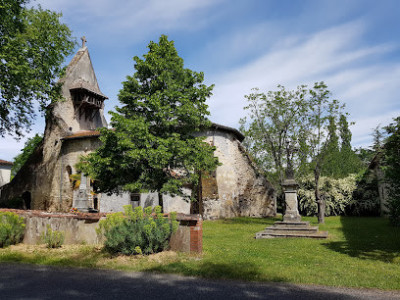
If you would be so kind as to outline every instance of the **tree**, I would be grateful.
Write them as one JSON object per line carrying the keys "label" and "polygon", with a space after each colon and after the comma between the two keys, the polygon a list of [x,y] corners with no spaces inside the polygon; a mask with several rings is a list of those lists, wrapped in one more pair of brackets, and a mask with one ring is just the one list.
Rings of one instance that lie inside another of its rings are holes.
{"label": "tree", "polygon": [[25,142],[24,147],[21,151],[22,153],[18,154],[14,159],[13,164],[11,171],[11,176],[14,177],[21,168],[24,165],[31,155],[39,145],[42,142],[43,138],[41,135],[37,134],[36,135],[31,138],[30,138]]}
{"label": "tree", "polygon": [[389,218],[391,222],[394,226],[400,226],[400,157],[400,117],[394,118],[394,122],[385,127],[386,132],[388,135],[385,141],[383,149],[384,155],[384,161],[385,179],[388,184],[388,198]]}
{"label": "tree", "polygon": [[333,177],[338,178],[339,173],[341,173],[341,169],[342,165],[340,159],[339,138],[337,134],[337,130],[336,117],[334,116],[328,116],[327,136],[327,140],[324,146],[323,150],[325,157],[325,161],[322,168],[321,172],[323,176]]}
{"label": "tree", "polygon": [[326,157],[329,152],[323,151],[326,145],[329,140],[326,133],[329,126],[329,120],[333,118],[338,118],[339,110],[344,107],[339,104],[338,100],[330,100],[330,92],[327,88],[327,85],[323,82],[317,82],[312,89],[309,90],[310,94],[310,100],[312,109],[309,115],[309,120],[311,129],[308,133],[307,143],[309,160],[311,161],[311,167],[314,175],[315,189],[315,197],[318,209],[318,223],[324,223],[326,202],[320,195],[320,188],[319,184],[323,166],[326,161]]}
{"label": "tree", "polygon": [[[349,128],[349,124],[347,120],[346,114],[340,114],[339,119],[338,126],[336,125],[337,121],[335,116],[329,116],[327,129],[328,133],[327,140],[323,150],[325,157],[325,159],[322,170],[322,175],[332,177],[337,179],[346,177],[352,174],[360,172],[363,168],[362,162],[353,149],[352,150],[351,144],[352,134]],[[339,149],[339,137],[337,132],[339,132],[341,144]]]}
{"label": "tree", "polygon": [[0,136],[7,134],[14,134],[18,137],[22,136],[24,129],[29,129],[35,115],[35,101],[37,102],[41,111],[45,111],[48,104],[61,99],[60,85],[56,82],[63,70],[61,65],[66,56],[70,54],[75,44],[71,36],[71,32],[67,26],[60,22],[61,15],[48,10],[44,10],[40,7],[28,9],[23,6],[29,1],[0,0]]}
{"label": "tree", "polygon": [[183,195],[182,187],[186,184],[196,184],[199,176],[198,171],[213,171],[219,163],[213,154],[215,148],[202,141],[204,139],[197,133],[203,128],[209,127],[210,123],[206,117],[209,113],[205,101],[211,94],[213,86],[207,86],[203,84],[204,75],[184,68],[183,59],[179,57],[173,42],[168,40],[166,36],[162,35],[158,43],[152,42],[148,45],[149,51],[142,58],[134,57],[136,71],[133,76],[128,76],[118,96],[122,106],[117,108],[115,112],[111,112],[112,117],[111,122],[113,129],[102,128],[100,139],[102,144],[97,150],[86,157],[80,165],[81,169],[96,181],[99,192],[118,192],[121,187],[125,190],[135,192],[151,190],[176,195]]}
{"label": "tree", "polygon": [[297,170],[298,162],[296,159],[301,157],[295,155],[294,149],[303,146],[301,137],[307,130],[307,112],[310,108],[306,97],[307,93],[306,86],[298,86],[295,91],[287,91],[284,87],[279,85],[277,91],[270,91],[266,94],[261,92],[257,89],[253,89],[253,93],[245,96],[249,104],[244,109],[249,111],[249,116],[240,120],[241,130],[246,135],[245,145],[260,166],[266,171],[273,172],[277,176],[274,178],[270,178],[281,186],[285,177],[285,170],[289,164]]}
{"label": "tree", "polygon": [[342,165],[338,174],[340,178],[344,178],[350,174],[358,173],[364,169],[363,164],[361,160],[353,149],[352,150],[351,144],[352,134],[349,128],[349,124],[347,120],[346,115],[342,114],[340,115],[339,124],[341,143],[340,155],[339,159]]}
{"label": "tree", "polygon": [[331,100],[329,91],[324,82],[318,82],[310,90],[304,85],[300,86],[294,91],[288,91],[282,86],[278,86],[278,91],[271,91],[266,94],[259,92],[257,88],[250,95],[245,96],[250,104],[244,108],[249,111],[249,121],[245,118],[240,120],[242,130],[246,136],[246,145],[249,151],[267,172],[277,173],[277,181],[281,186],[285,176],[284,169],[289,170],[293,168],[297,176],[312,172],[314,176],[315,186],[315,198],[318,204],[319,221],[323,223],[324,213],[324,202],[319,193],[319,180],[323,169],[329,157],[338,168],[337,160],[339,151],[336,121],[339,117],[339,112],[342,107],[337,100]]}

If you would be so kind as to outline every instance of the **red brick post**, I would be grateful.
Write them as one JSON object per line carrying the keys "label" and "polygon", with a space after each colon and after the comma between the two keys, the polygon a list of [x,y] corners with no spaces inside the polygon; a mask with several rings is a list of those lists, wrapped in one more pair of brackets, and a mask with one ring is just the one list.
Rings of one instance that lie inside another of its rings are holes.
{"label": "red brick post", "polygon": [[202,253],[203,243],[202,236],[203,238],[202,223],[202,219],[200,215],[199,215],[196,221],[190,224],[190,253]]}

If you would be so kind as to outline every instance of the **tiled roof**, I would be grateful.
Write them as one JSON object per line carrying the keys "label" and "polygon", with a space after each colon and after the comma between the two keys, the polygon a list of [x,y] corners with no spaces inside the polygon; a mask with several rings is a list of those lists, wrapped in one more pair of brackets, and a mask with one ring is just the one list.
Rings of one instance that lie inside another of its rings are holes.
{"label": "tiled roof", "polygon": [[64,140],[77,139],[89,137],[96,137],[100,136],[100,132],[98,131],[91,131],[87,130],[89,131],[81,131],[65,137],[63,138]]}
{"label": "tiled roof", "polygon": [[13,163],[8,161],[2,160],[0,158],[0,165],[13,165]]}

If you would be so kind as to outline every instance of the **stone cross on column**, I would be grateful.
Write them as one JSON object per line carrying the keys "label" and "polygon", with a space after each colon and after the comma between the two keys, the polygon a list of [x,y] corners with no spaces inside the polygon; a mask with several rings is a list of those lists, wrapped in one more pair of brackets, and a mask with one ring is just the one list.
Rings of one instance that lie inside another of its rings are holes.
{"label": "stone cross on column", "polygon": [[81,37],[82,43],[82,48],[86,47],[85,46],[85,44],[87,41],[85,36],[83,36]]}

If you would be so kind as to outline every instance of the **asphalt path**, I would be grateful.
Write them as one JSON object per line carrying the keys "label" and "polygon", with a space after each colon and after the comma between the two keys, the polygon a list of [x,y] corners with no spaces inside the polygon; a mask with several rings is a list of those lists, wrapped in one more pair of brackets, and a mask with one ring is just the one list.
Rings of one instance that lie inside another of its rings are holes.
{"label": "asphalt path", "polygon": [[226,280],[210,280],[166,274],[152,274],[148,273],[62,268],[21,264],[0,264],[0,299],[147,299],[294,299],[298,300],[307,299],[322,299],[326,300],[337,299],[400,299],[400,291],[385,291],[362,289],[337,288],[308,285],[298,285],[278,283],[256,283]]}

